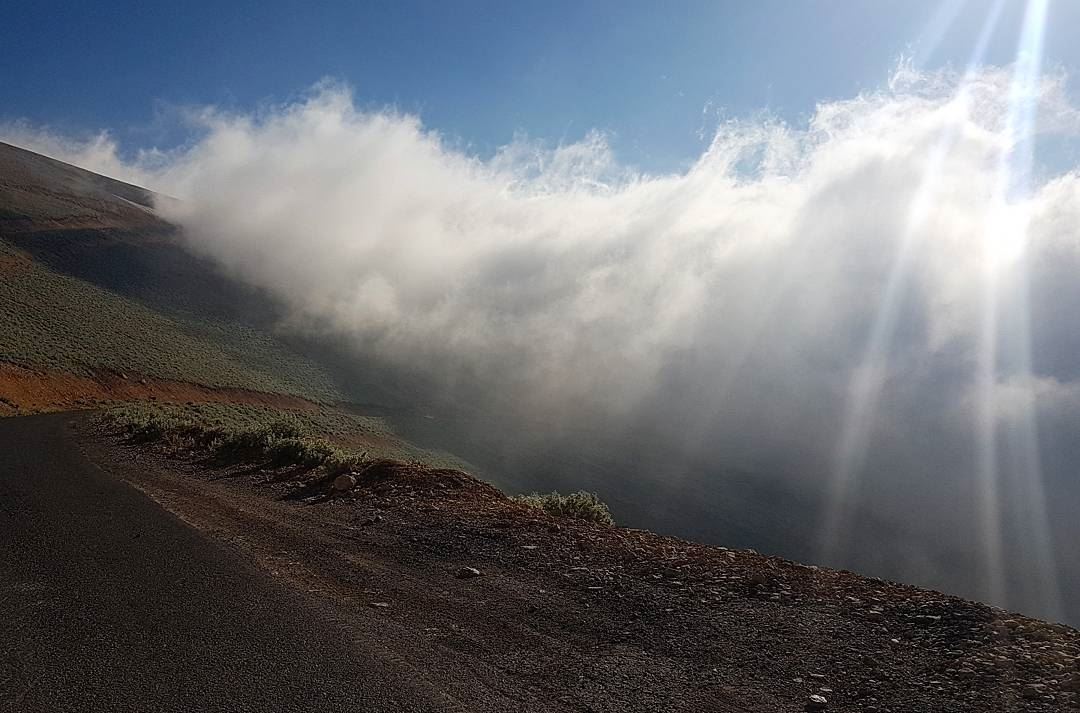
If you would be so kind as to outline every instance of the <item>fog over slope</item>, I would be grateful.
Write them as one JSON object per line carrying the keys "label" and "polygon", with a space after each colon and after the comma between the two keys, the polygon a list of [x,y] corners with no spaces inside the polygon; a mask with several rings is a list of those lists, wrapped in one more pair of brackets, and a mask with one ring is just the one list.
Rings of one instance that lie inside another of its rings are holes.
{"label": "fog over slope", "polygon": [[[682,173],[648,176],[618,162],[601,132],[553,149],[524,139],[482,158],[427,129],[415,115],[357,109],[347,88],[322,83],[303,100],[241,115],[206,109],[192,113],[198,140],[169,154],[150,150],[124,162],[106,136],[81,144],[21,124],[0,129],[0,138],[183,199],[157,208],[183,227],[192,248],[288,301],[296,328],[347,337],[358,350],[427,374],[451,394],[535,422],[583,434],[578,443],[622,433],[646,434],[656,453],[682,454],[688,462],[725,462],[818,494],[820,507],[789,515],[806,521],[817,561],[845,565],[876,561],[857,521],[894,522],[961,556],[962,573],[927,552],[903,564],[879,564],[880,573],[953,589],[1052,618],[1080,619],[1080,571],[1072,546],[1079,535],[1080,487],[1076,478],[1080,397],[1080,177],[1074,167],[1032,160],[1037,149],[1080,136],[1080,116],[1060,76],[1040,77],[1023,66],[959,75],[900,67],[884,90],[819,105],[803,126],[766,119],[725,122],[701,157]],[[646,492],[648,480],[683,476],[641,467],[618,474]]]}

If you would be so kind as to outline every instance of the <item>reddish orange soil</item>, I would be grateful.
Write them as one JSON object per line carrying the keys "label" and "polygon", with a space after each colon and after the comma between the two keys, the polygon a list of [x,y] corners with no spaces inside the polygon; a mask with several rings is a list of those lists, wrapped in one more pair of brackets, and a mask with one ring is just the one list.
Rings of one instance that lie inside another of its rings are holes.
{"label": "reddish orange soil", "polygon": [[109,372],[98,372],[92,377],[28,368],[0,361],[0,416],[93,408],[105,402],[116,401],[153,401],[169,403],[196,403],[219,402],[272,406],[291,409],[315,409],[317,405],[299,397],[229,388],[215,388],[184,382],[159,379],[133,374],[117,374]]}
{"label": "reddish orange soil", "polygon": [[0,255],[0,274],[10,277],[25,274],[30,268],[31,261],[28,257],[21,255]]}

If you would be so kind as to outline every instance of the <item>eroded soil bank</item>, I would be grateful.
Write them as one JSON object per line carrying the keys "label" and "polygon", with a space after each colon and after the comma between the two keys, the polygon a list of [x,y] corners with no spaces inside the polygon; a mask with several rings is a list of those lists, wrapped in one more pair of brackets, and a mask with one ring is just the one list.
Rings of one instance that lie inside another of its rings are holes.
{"label": "eroded soil bank", "polygon": [[287,409],[305,409],[316,408],[315,404],[299,397],[231,388],[216,388],[186,382],[158,379],[136,374],[121,374],[105,371],[96,371],[92,377],[17,365],[9,362],[0,362],[0,416],[20,415],[94,408],[106,403],[121,401],[159,401],[165,403],[233,403],[270,406]]}

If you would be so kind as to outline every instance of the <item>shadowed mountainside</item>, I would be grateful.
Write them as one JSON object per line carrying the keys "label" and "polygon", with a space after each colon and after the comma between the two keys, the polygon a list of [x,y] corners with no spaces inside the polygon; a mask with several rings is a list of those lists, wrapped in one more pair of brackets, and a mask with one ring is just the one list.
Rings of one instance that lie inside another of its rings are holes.
{"label": "shadowed mountainside", "polygon": [[178,244],[175,228],[152,214],[150,192],[0,143],[0,276],[0,311],[6,327],[0,335],[0,359],[29,367],[93,377],[100,370],[207,385],[295,395],[321,401],[336,401],[341,397],[331,376],[313,360],[301,354],[274,333],[275,307],[269,299],[220,275],[209,263],[191,255]]}

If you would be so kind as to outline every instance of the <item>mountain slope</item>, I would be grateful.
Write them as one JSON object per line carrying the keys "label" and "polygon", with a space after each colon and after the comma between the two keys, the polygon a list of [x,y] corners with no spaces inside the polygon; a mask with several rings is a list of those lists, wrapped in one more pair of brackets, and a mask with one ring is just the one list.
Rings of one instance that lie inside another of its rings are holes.
{"label": "mountain slope", "polygon": [[273,305],[267,298],[224,278],[209,264],[190,255],[177,243],[175,228],[154,216],[150,192],[0,143],[0,315],[6,327],[0,333],[0,361],[91,377],[98,370],[220,387],[296,395],[322,402],[341,399],[332,377],[314,361],[298,353],[272,333]]}
{"label": "mountain slope", "polygon": [[152,210],[152,192],[10,145],[0,142],[0,231],[7,233],[35,232],[78,228],[136,230],[146,232],[168,232],[169,226],[155,217]]}
{"label": "mountain slope", "polygon": [[700,545],[647,532],[555,517],[512,501],[488,485],[459,472],[382,461],[360,469],[350,492],[334,492],[318,472],[227,466],[207,469],[204,459],[185,450],[126,443],[110,430],[83,421],[80,428],[66,430],[92,462],[135,485],[190,525],[228,543],[275,581],[293,587],[314,604],[336,608],[335,619],[354,631],[358,647],[378,646],[385,660],[408,663],[439,690],[449,711],[709,711],[771,713],[802,710],[817,695],[828,701],[821,710],[857,713],[1039,711],[1075,710],[1080,689],[1080,634],[1073,630],[935,592],[727,548]]}

